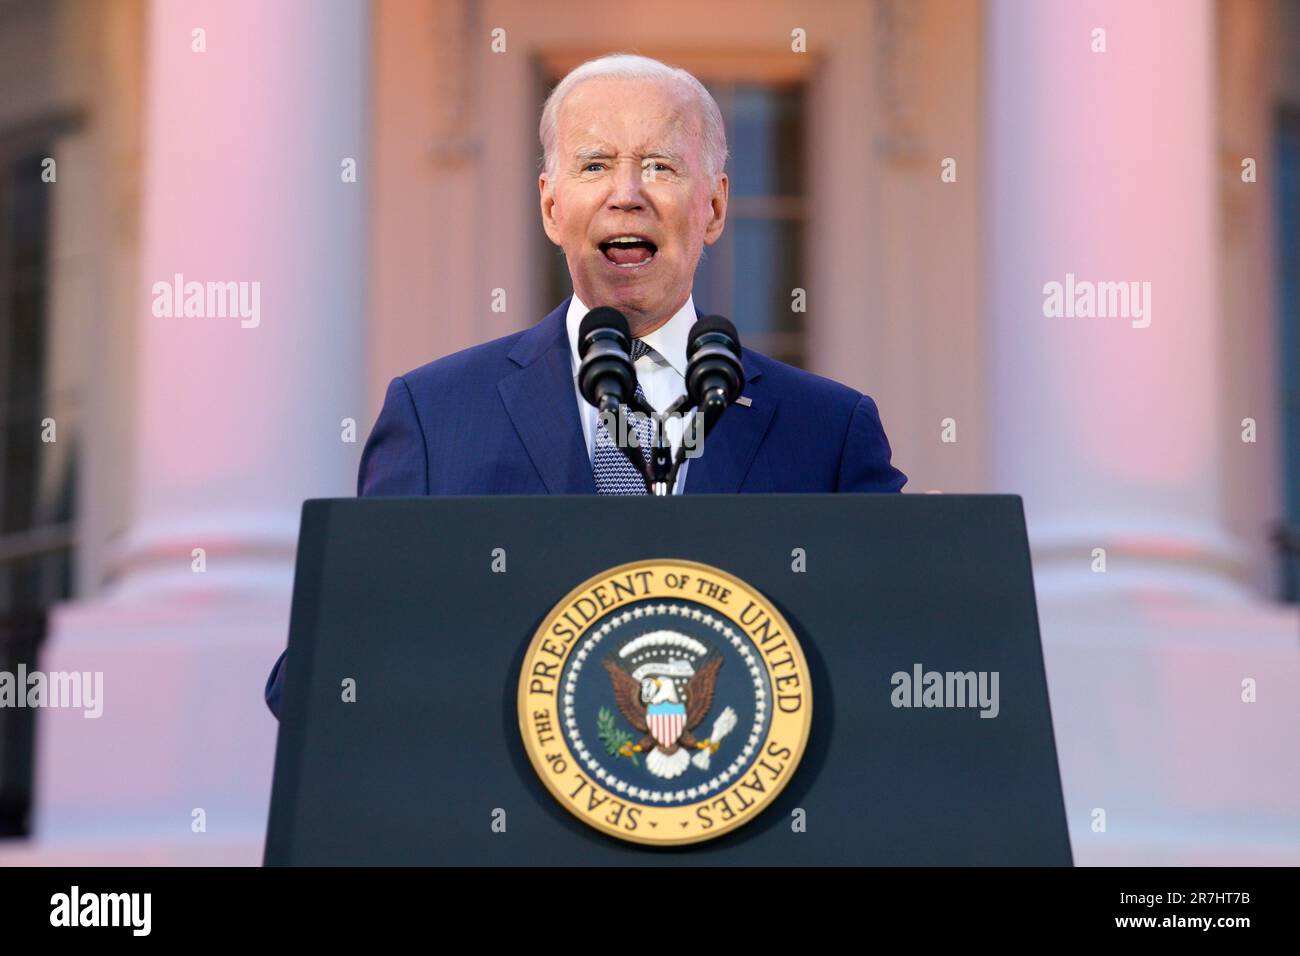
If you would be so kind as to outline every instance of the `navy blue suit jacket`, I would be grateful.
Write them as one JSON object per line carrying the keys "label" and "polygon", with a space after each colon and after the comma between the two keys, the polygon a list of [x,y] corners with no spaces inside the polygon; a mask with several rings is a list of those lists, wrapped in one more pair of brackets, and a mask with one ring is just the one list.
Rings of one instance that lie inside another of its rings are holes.
{"label": "navy blue suit jacket", "polygon": [[[358,475],[358,495],[595,494],[593,472],[577,406],[566,325],[568,298],[536,326],[431,362],[390,382],[382,409],[365,446]],[[891,464],[891,452],[874,400],[848,387],[745,349],[742,356],[750,406],[734,405],[720,419],[687,469],[684,493],[898,492],[907,477]],[[282,653],[264,688],[267,704],[278,718],[285,658]]]}

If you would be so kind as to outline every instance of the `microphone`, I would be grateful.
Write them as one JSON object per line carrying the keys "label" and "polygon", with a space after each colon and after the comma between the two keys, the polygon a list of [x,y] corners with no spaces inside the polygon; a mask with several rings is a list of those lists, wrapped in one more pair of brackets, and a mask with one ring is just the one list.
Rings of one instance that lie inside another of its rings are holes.
{"label": "microphone", "polygon": [[686,352],[688,360],[686,383],[689,398],[705,417],[706,431],[723,411],[739,396],[745,383],[739,336],[733,324],[723,316],[711,315],[698,320],[689,333]]}
{"label": "microphone", "polygon": [[630,355],[632,336],[625,316],[615,308],[600,306],[589,311],[580,323],[578,335],[578,352],[581,360],[578,376],[580,391],[585,399],[604,414],[627,402],[634,396],[636,387],[636,373]]}

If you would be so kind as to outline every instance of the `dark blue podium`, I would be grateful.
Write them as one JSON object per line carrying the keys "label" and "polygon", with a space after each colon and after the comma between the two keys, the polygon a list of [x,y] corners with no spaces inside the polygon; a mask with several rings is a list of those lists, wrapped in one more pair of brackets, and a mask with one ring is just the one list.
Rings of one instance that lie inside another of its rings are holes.
{"label": "dark blue podium", "polygon": [[[1071,865],[1021,500],[1013,496],[911,495],[701,495],[676,498],[610,497],[371,498],[307,501],[303,510],[265,862],[269,865]],[[705,842],[665,848],[624,842],[585,825],[549,793],[525,752],[516,706],[521,665],[540,622],[577,584],[617,564],[664,557],[704,563],[742,579],[769,599],[796,634],[805,654],[814,704],[804,756],[779,795],[747,825]]]}

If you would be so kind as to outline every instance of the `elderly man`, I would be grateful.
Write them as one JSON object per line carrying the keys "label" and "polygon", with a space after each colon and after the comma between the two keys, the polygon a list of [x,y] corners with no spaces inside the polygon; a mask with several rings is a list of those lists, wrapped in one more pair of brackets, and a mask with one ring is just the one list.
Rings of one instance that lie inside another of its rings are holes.
{"label": "elderly man", "polygon": [[[704,246],[716,242],[725,227],[728,196],[725,130],[718,107],[703,85],[689,73],[641,56],[611,55],[587,62],[569,73],[548,97],[539,126],[545,164],[539,182],[541,221],[549,239],[565,251],[574,293],[533,328],[439,359],[393,380],[362,456],[357,490],[360,495],[545,494],[645,494],[641,475],[618,449],[603,420],[576,388],[578,327],[585,314],[595,306],[613,306],[628,319],[639,386],[648,404],[661,411],[685,392],[687,334],[699,315],[691,296],[694,273]],[[855,390],[744,349],[744,394],[678,474],[676,491],[683,493],[782,492],[897,492],[907,477],[890,463],[891,452],[873,400]],[[286,659],[282,655],[267,683],[266,700],[277,717]],[[665,429],[675,447],[683,440],[682,427]]]}

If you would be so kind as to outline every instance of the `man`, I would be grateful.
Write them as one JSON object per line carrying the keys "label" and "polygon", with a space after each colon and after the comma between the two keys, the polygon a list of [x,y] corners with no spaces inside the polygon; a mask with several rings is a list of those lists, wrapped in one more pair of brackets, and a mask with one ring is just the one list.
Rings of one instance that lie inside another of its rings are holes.
{"label": "man", "polygon": [[[566,255],[574,293],[533,328],[437,360],[393,380],[363,453],[358,480],[358,495],[553,494],[645,494],[641,476],[616,447],[601,417],[581,397],[576,387],[578,326],[590,307],[611,305],[626,315],[633,337],[639,386],[651,406],[662,410],[684,392],[687,335],[698,316],[690,290],[703,246],[715,243],[724,230],[728,198],[725,131],[718,106],[691,74],[641,56],[613,55],[587,62],[573,71],[551,92],[539,125],[545,165],[538,182],[543,228]],[[890,463],[891,453],[874,401],[856,391],[745,349],[742,357],[746,380],[741,401],[728,410],[678,477],[679,493],[788,492],[898,492],[907,477]],[[277,718],[285,668],[282,654],[267,683],[265,699]],[[665,430],[676,449],[682,441],[682,427]],[[636,424],[643,447],[649,422]]]}

